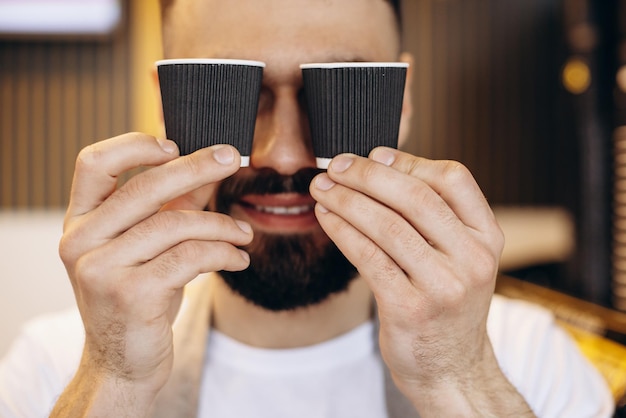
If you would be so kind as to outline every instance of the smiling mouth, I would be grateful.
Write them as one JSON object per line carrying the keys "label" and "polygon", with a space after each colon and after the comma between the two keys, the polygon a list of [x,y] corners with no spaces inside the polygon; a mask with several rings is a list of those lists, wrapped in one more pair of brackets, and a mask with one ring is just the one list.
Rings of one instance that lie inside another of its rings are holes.
{"label": "smiling mouth", "polygon": [[302,232],[319,226],[314,209],[316,204],[310,196],[298,194],[279,194],[277,195],[248,195],[244,198],[238,201],[232,208],[233,210],[232,215],[241,219],[249,222],[258,229],[280,233]]}
{"label": "smiling mouth", "polygon": [[255,205],[251,205],[243,204],[246,206],[253,208],[259,212],[275,215],[293,215],[291,216],[299,215],[311,212],[314,210],[314,205],[283,206],[273,206]]}

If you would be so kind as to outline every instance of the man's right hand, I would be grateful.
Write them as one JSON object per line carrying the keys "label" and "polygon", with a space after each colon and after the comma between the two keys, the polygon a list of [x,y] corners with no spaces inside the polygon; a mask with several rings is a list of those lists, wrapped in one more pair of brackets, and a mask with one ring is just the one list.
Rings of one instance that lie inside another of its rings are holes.
{"label": "man's right hand", "polygon": [[[86,332],[85,345],[79,371],[62,396],[52,416],[74,416],[99,410],[109,417],[116,407],[125,414],[141,416],[169,377],[173,357],[172,342],[172,324],[180,305],[183,287],[200,273],[221,270],[243,270],[249,265],[249,256],[237,247],[249,243],[253,237],[250,226],[225,215],[204,211],[216,183],[237,172],[240,155],[230,146],[220,145],[200,150],[188,156],[179,157],[176,145],[172,142],[133,132],[86,147],[78,156],[69,207],[65,219],[60,254],[70,277]],[[141,166],[153,167],[133,177],[117,189],[119,175]]]}

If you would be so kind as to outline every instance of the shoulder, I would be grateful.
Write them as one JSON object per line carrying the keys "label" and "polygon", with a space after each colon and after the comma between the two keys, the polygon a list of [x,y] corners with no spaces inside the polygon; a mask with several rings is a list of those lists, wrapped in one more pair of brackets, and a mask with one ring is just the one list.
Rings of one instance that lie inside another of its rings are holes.
{"label": "shoulder", "polygon": [[42,339],[59,339],[59,337],[83,338],[84,336],[82,321],[78,309],[74,307],[63,311],[53,312],[39,316],[26,322],[21,333]]}
{"label": "shoulder", "polygon": [[581,353],[572,338],[557,324],[551,311],[536,304],[494,295],[487,324],[489,336],[495,353],[502,370],[539,416],[559,416],[584,417],[611,416],[613,408],[613,401],[607,385],[602,376]]}
{"label": "shoulder", "polygon": [[47,414],[55,400],[72,378],[78,366],[82,352],[84,337],[83,325],[77,309],[46,315],[27,322],[5,356],[0,362],[0,416],[42,416]]}
{"label": "shoulder", "polygon": [[81,355],[84,341],[84,328],[78,309],[74,308],[68,310],[52,313],[38,317],[27,322],[10,350],[9,355],[14,354],[16,345],[30,354],[37,354],[48,357],[50,361],[59,366],[67,365],[76,363],[76,357]]}
{"label": "shoulder", "polygon": [[536,304],[516,299],[510,299],[500,295],[494,295],[491,303],[487,326],[493,345],[497,344],[506,337],[508,337],[512,334],[526,338],[539,336],[543,333],[548,332],[555,327],[554,317],[551,311]]}

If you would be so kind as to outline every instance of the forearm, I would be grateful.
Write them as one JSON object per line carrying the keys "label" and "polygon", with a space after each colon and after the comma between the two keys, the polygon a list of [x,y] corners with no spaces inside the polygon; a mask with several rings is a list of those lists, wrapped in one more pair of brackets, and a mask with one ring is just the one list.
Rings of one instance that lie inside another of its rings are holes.
{"label": "forearm", "polygon": [[489,358],[476,365],[473,369],[450,378],[435,379],[427,385],[407,382],[399,383],[401,389],[412,402],[423,418],[444,416],[459,417],[535,417],[534,413],[523,397],[502,373],[491,352]]}
{"label": "forearm", "polygon": [[91,365],[81,364],[80,368],[70,383],[59,398],[50,416],[51,418],[84,417],[145,417],[159,391],[123,377],[119,377]]}
{"label": "forearm", "polygon": [[498,387],[484,388],[477,390],[470,390],[453,386],[439,389],[421,394],[414,404],[423,418],[444,416],[457,417],[535,417],[535,415],[520,394],[504,379]]}

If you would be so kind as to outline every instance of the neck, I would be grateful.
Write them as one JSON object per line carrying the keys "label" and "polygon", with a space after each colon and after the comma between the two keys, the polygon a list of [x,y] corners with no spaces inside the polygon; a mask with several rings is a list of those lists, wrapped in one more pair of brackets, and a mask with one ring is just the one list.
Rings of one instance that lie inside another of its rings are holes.
{"label": "neck", "polygon": [[216,275],[215,291],[212,316],[212,326],[226,335],[245,344],[263,348],[290,348],[306,346],[326,341],[349,331],[365,322],[371,318],[372,302],[370,291],[362,279],[358,278],[352,281],[347,291],[339,293],[316,305],[293,310],[276,312],[267,310],[253,304],[234,292]]}

